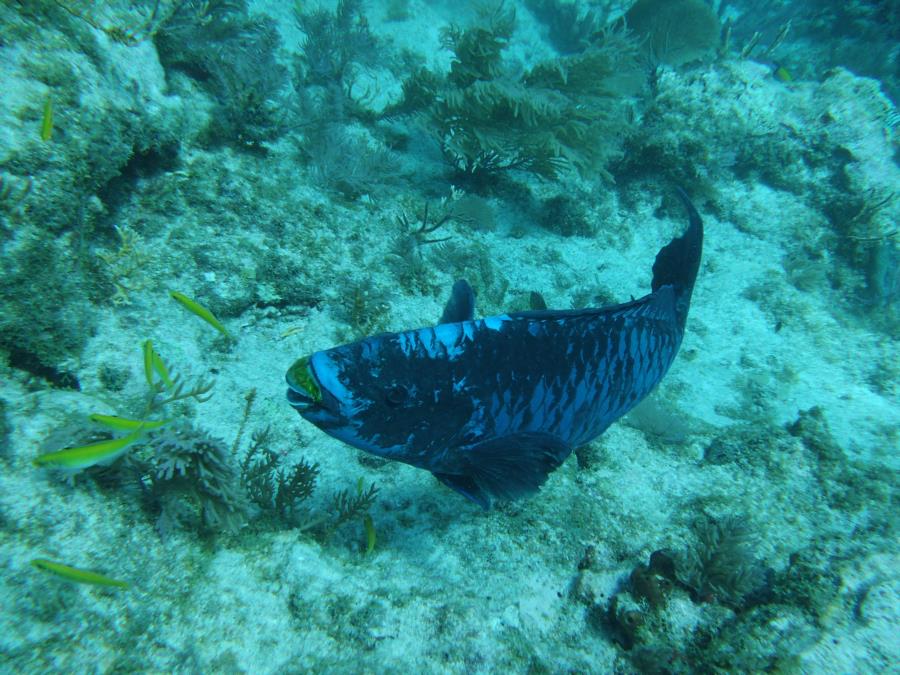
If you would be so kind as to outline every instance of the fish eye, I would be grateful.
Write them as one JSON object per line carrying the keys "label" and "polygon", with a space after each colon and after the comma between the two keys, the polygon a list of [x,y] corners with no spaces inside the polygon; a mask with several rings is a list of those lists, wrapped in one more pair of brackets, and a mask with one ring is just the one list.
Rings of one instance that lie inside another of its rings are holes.
{"label": "fish eye", "polygon": [[408,390],[403,385],[395,385],[388,389],[386,396],[386,400],[388,404],[395,407],[400,405],[408,398]]}

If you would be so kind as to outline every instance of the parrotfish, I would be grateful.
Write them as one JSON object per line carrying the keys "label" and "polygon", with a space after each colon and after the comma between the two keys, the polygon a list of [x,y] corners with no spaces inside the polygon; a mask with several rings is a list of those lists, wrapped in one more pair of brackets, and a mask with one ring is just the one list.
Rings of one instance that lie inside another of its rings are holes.
{"label": "parrotfish", "polygon": [[664,377],[680,348],[702,253],[703,223],[684,191],[678,191],[690,218],[686,231],[663,247],[656,256],[650,294],[629,302],[597,308],[524,311],[474,319],[474,293],[467,282],[458,280],[438,326],[376,335],[299,358],[286,373],[288,402],[300,415],[329,435],[359,449],[430,471],[438,480],[488,510],[495,500],[511,500],[534,493],[576,448],[592,441],[646,396]]}

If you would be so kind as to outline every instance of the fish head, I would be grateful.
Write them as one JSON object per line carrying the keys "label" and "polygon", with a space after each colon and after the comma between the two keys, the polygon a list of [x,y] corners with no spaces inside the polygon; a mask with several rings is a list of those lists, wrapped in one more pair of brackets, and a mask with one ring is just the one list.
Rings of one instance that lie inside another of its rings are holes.
{"label": "fish head", "polygon": [[442,451],[461,442],[461,436],[476,415],[476,402],[466,388],[460,360],[446,350],[425,348],[422,341],[414,336],[416,331],[375,336],[353,343],[318,352],[297,360],[286,373],[288,402],[306,419],[330,435],[353,446],[384,457],[431,469]]}

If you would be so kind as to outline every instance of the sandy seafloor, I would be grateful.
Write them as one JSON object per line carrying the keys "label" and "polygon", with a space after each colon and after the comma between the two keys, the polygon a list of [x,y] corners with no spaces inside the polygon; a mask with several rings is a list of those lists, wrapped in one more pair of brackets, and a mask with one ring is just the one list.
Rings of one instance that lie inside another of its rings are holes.
{"label": "sandy seafloor", "polygon": [[[97,58],[85,57],[67,32],[21,17],[5,2],[2,21],[27,26],[35,37],[3,38],[0,162],[8,186],[22,180],[21,156],[31,158],[33,187],[21,204],[4,205],[4,277],[22,274],[18,251],[36,237],[75,269],[99,267],[97,253],[117,251],[116,225],[139,235],[128,305],[110,302],[110,289],[20,284],[17,291],[55,326],[79,326],[88,305],[90,335],[59,366],[78,377],[80,391],[52,385],[23,369],[4,364],[0,389],[8,430],[0,460],[0,667],[2,672],[712,672],[897,673],[900,652],[900,553],[897,546],[898,384],[897,300],[866,297],[864,271],[839,256],[843,236],[827,206],[855,196],[900,192],[891,104],[876,82],[838,68],[820,81],[778,82],[767,64],[734,57],[662,72],[657,83],[662,123],[675,147],[705,147],[703,183],[686,185],[706,223],[705,250],[681,354],[648,404],[611,427],[578,462],[573,455],[535,497],[484,512],[416,468],[371,460],[301,420],[285,401],[284,371],[298,356],[348,340],[344,297],[351,282],[382,293],[388,307],[376,327],[394,331],[434,323],[460,267],[443,264],[437,248],[424,247],[427,287],[413,293],[399,284],[389,255],[401,209],[432,199],[402,182],[351,198],[330,191],[301,163],[289,131],[257,153],[197,142],[213,108],[201,89],[172,91],[150,41],[124,47],[92,29]],[[146,387],[140,345],[149,338],[174,371],[215,377],[212,399],[177,412],[231,447],[250,389],[258,392],[241,449],[252,431],[269,425],[277,451],[320,464],[319,486],[304,506],[312,519],[328,513],[333,492],[375,482],[380,490],[370,512],[378,538],[368,555],[362,526],[354,520],[328,537],[254,518],[234,534],[178,529],[161,537],[133,490],[113,489],[82,475],[72,484],[30,464],[51,435],[75,434],[90,413],[132,414]],[[623,300],[648,292],[654,255],[686,223],[666,178],[648,174],[616,183],[567,177],[564,189],[578,196],[597,234],[565,237],[529,222],[510,196],[486,196],[497,223],[492,230],[451,221],[439,232],[482,258],[478,315],[524,307],[530,291],[540,291],[550,307],[567,308],[584,299]],[[743,522],[747,565],[765,571],[765,597],[756,602],[696,596],[677,584],[660,603],[640,596],[629,577],[655,551],[696,549],[696,521]],[[437,30],[455,17],[449,5],[415,2],[409,19],[387,22],[378,7],[367,8],[373,32],[426,53],[430,65],[447,67]],[[53,141],[40,141],[40,112],[48,90],[33,65],[63,53],[81,80],[78,100],[56,103]],[[180,141],[177,163],[107,188],[137,145],[152,144],[154,134]],[[69,584],[28,565],[34,557],[57,560],[129,581],[129,590]],[[167,297],[177,289],[214,307],[236,339],[230,344]],[[782,147],[747,172],[733,166],[739,145],[763,136]],[[527,62],[541,30],[523,9],[511,50]],[[300,39],[287,6],[271,1],[252,6],[279,18],[286,51]],[[70,205],[82,226],[45,222],[44,194],[58,210]],[[898,204],[890,201],[871,218],[877,235],[896,228]],[[394,96],[400,85],[383,71],[371,76]],[[112,392],[99,373],[116,369],[123,388]],[[559,187],[520,177],[537,195]],[[29,270],[54,279],[69,267]],[[318,299],[306,306],[291,299],[308,292]]]}

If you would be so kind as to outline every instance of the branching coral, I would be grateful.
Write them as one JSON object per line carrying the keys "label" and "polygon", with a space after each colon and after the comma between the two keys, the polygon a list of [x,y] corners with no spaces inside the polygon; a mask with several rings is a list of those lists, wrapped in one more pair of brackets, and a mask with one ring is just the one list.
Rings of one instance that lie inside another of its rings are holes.
{"label": "branching coral", "polygon": [[143,245],[141,237],[133,230],[127,226],[117,227],[114,228],[119,239],[119,245],[117,249],[98,252],[97,257],[104,262],[108,273],[115,289],[111,297],[111,302],[115,305],[126,305],[131,303],[131,292],[143,289],[145,282],[144,273],[149,257]]}
{"label": "branching coral", "polygon": [[265,513],[276,514],[286,522],[290,522],[300,504],[312,495],[319,472],[318,465],[309,463],[303,458],[289,469],[282,468],[283,458],[268,447],[272,436],[267,428],[253,434],[252,442],[241,465],[241,482],[251,500]]}
{"label": "branching coral", "polygon": [[306,13],[299,1],[295,3],[294,11],[297,23],[306,36],[302,46],[304,50],[297,56],[297,70],[303,83],[322,85],[338,84],[349,93],[353,83],[354,71],[358,68],[374,64],[378,55],[376,39],[368,29],[368,23],[362,12],[360,0],[339,0],[334,13],[321,9]]}

